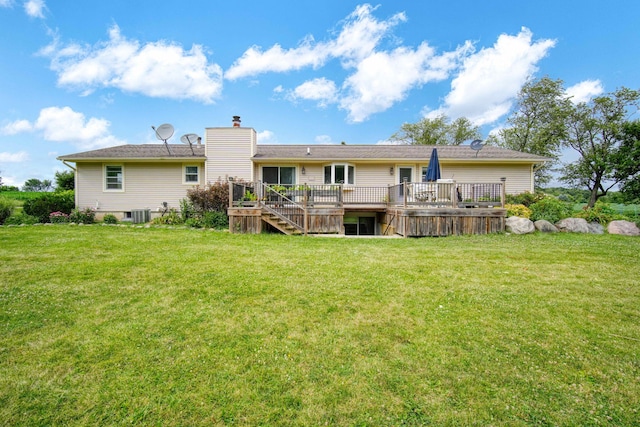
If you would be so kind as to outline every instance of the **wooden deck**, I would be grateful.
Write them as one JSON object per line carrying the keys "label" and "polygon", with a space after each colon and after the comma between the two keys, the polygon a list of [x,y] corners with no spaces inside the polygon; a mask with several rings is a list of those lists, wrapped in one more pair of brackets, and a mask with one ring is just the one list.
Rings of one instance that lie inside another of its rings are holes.
{"label": "wooden deck", "polygon": [[[503,207],[504,189],[499,183],[484,184],[464,184],[446,183],[435,190],[441,196],[434,198],[426,197],[422,200],[412,195],[406,183],[403,187],[373,188],[349,188],[346,193],[342,188],[332,189],[307,187],[302,190],[276,192],[271,186],[260,183],[230,183],[229,230],[233,233],[256,234],[270,227],[286,234],[345,234],[345,216],[355,216],[372,217],[375,212],[375,227],[377,235],[399,235],[405,237],[447,236],[452,235],[500,233],[505,231],[506,211]],[[479,185],[490,188],[492,192],[482,191],[483,198],[459,200],[460,190],[467,196],[466,188],[475,188]],[[255,191],[258,195],[257,200],[240,199],[237,195],[246,195],[248,191]],[[366,229],[371,234],[371,224]]]}

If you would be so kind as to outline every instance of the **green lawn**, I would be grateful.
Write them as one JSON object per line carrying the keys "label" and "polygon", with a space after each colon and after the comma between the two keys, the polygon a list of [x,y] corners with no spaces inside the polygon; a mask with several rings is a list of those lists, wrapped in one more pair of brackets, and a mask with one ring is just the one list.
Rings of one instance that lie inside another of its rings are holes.
{"label": "green lawn", "polygon": [[610,235],[502,235],[412,239],[351,239],[291,237],[276,235],[243,236],[209,231],[107,227],[40,226],[36,227],[0,227],[0,424],[9,426],[106,425],[210,426],[215,425],[373,426],[448,425],[508,426],[527,425],[639,425],[640,411],[640,239]]}

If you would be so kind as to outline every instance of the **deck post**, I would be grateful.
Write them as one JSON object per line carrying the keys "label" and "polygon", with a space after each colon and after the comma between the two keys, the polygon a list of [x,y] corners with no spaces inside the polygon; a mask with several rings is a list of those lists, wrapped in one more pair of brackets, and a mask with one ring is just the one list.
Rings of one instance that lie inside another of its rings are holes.
{"label": "deck post", "polygon": [[308,234],[308,202],[309,188],[306,183],[304,183],[303,200],[303,215],[304,235],[307,236]]}
{"label": "deck post", "polygon": [[505,207],[506,191],[506,177],[502,177],[500,178],[501,182],[501,207],[503,208]]}
{"label": "deck post", "polygon": [[403,207],[407,208],[407,180],[406,177],[403,181]]}
{"label": "deck post", "polygon": [[229,203],[228,207],[231,208],[233,207],[233,178],[231,177],[228,178],[229,190]]}

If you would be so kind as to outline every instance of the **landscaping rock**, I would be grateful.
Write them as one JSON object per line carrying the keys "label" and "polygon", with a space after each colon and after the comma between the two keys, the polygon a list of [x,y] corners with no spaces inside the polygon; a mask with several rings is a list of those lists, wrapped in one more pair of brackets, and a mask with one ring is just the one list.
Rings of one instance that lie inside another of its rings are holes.
{"label": "landscaping rock", "polygon": [[604,226],[596,222],[593,222],[588,224],[589,232],[592,234],[604,234]]}
{"label": "landscaping rock", "polygon": [[515,234],[525,234],[534,233],[535,229],[533,222],[526,218],[519,217],[515,216],[510,217],[506,218],[505,225],[506,231]]}
{"label": "landscaping rock", "polygon": [[559,231],[567,232],[582,233],[590,233],[589,225],[585,219],[581,218],[566,218],[559,221],[555,224]]}
{"label": "landscaping rock", "polygon": [[617,220],[609,223],[607,230],[609,234],[616,234],[630,236],[640,236],[640,230],[635,223],[629,221],[621,220]]}
{"label": "landscaping rock", "polygon": [[535,229],[541,232],[548,233],[555,233],[559,231],[558,228],[548,221],[546,220],[539,220],[534,222]]}

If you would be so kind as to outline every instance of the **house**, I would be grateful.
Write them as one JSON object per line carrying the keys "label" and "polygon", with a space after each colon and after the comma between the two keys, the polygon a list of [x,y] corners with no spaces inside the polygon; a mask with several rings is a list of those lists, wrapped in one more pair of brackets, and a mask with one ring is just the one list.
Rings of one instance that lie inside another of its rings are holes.
{"label": "house", "polygon": [[[469,201],[470,207],[479,207],[479,195],[497,197],[505,193],[515,194],[534,190],[534,167],[548,160],[540,156],[487,146],[478,151],[466,146],[354,145],[259,145],[255,129],[239,126],[239,117],[235,116],[233,126],[206,128],[204,142],[192,145],[162,144],[124,145],[57,157],[76,172],[76,207],[93,207],[101,215],[110,213],[127,220],[137,211],[147,211],[154,217],[167,208],[179,208],[180,201],[193,186],[222,181],[270,184],[289,188],[305,185],[319,190],[323,186],[340,186],[342,204],[336,215],[342,217],[337,227],[329,227],[330,232],[349,232],[354,222],[368,234],[382,232],[381,214],[389,206],[381,206],[382,200],[387,204],[398,195],[404,206],[425,201],[424,207],[446,207],[432,198],[446,194],[451,208],[462,208],[453,202]],[[437,148],[443,181],[427,189],[424,178],[432,151]],[[354,197],[369,188],[385,195],[369,201]],[[252,191],[264,192],[251,186]],[[258,215],[254,206],[253,215]]]}

